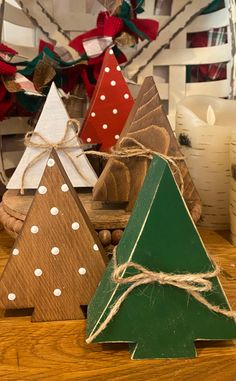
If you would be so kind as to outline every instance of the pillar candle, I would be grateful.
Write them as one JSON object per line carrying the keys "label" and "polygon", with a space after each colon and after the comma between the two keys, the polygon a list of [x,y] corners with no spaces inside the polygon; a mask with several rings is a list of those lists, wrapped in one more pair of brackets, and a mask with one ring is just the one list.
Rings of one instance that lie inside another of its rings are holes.
{"label": "pillar candle", "polygon": [[[176,132],[191,175],[202,200],[203,208],[202,220],[199,225],[216,230],[222,230],[229,229],[230,225],[230,215],[229,211],[230,197],[230,185],[231,181],[230,176],[230,147],[232,132],[235,125],[236,117],[236,105],[235,101],[205,96],[191,96],[186,98],[177,106],[176,123]],[[236,191],[235,193],[235,226],[236,228]],[[235,145],[236,143],[236,134],[235,136]]]}

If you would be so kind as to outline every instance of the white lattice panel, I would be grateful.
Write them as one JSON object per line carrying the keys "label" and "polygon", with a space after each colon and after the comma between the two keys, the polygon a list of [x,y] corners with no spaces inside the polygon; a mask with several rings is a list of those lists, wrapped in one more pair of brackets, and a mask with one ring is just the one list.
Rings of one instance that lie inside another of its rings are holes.
{"label": "white lattice panel", "polygon": [[[150,60],[162,42],[163,36],[152,43],[135,59],[131,61],[130,65],[126,68],[126,72],[129,78],[136,79],[140,85],[146,76],[153,75],[162,99],[168,101],[169,118],[173,127],[175,123],[176,104],[186,96],[203,94],[221,97],[232,97],[235,88],[234,61],[231,53],[234,52],[235,40],[232,34],[232,19],[236,21],[235,0],[225,0],[225,7],[222,9],[211,14],[201,15],[196,18],[179,33],[172,41],[169,47],[164,50],[150,61]],[[227,74],[226,79],[208,82],[202,82],[186,83],[186,66],[190,65],[213,64],[222,62],[227,63]],[[211,47],[191,48],[187,48],[187,33],[196,33],[222,27],[227,28],[227,32],[228,40],[226,44]],[[158,18],[161,27],[168,23],[171,19],[182,7],[188,3],[186,0],[173,0],[171,12],[170,16],[159,16],[155,15],[154,4],[153,0],[146,0],[145,5],[145,12],[142,17]],[[177,26],[173,20],[173,35]],[[200,1],[195,3],[195,6],[200,5]],[[148,60],[149,62],[145,67],[142,67]]]}

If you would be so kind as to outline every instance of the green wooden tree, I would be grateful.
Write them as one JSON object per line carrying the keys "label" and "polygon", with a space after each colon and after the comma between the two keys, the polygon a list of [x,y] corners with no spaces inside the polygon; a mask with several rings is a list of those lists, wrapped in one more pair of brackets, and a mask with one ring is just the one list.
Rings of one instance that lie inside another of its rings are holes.
{"label": "green wooden tree", "polygon": [[[129,342],[132,358],[169,358],[194,357],[196,353],[194,342],[198,340],[212,340],[236,338],[236,325],[234,319],[212,311],[198,301],[185,290],[172,286],[153,283],[137,287],[130,293],[104,331],[95,338],[93,342]],[[162,271],[166,273],[205,273],[214,270],[214,265],[209,257],[187,209],[186,205],[178,189],[168,164],[158,157],[154,157],[127,227],[117,249],[117,259],[118,265],[128,261],[132,261],[139,264],[152,271]],[[119,285],[112,282],[111,277],[114,267],[112,260],[89,306],[88,313],[87,330],[88,338],[95,332],[108,315],[113,305],[130,285]],[[217,277],[213,277],[211,281],[213,285],[213,291],[201,293],[210,303],[219,306],[223,309],[229,310],[228,302]],[[123,277],[134,274],[137,270],[129,269],[124,272]]]}

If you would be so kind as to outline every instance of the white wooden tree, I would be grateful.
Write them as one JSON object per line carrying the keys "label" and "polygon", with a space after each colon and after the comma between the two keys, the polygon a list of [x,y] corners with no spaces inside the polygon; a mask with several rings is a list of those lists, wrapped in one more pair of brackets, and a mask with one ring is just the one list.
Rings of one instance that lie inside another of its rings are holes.
{"label": "white wooden tree", "polygon": [[[82,151],[79,146],[79,142],[75,130],[71,124],[68,126],[69,117],[55,85],[53,82],[39,119],[34,131],[53,145],[57,144],[62,140],[65,135],[65,143],[61,144],[67,148],[57,149],[58,154],[68,176],[71,182],[74,187],[92,187],[98,179],[88,160],[85,155],[78,156]],[[23,184],[23,189],[36,189],[40,181],[50,153],[50,147],[44,155],[45,147],[39,147],[46,142],[38,135],[33,135],[30,140],[38,145],[38,147],[27,147],[16,169],[7,186],[8,189],[21,189]],[[42,157],[34,163],[35,159],[42,152]],[[67,129],[69,131],[65,134]],[[23,175],[24,180],[22,184]]]}

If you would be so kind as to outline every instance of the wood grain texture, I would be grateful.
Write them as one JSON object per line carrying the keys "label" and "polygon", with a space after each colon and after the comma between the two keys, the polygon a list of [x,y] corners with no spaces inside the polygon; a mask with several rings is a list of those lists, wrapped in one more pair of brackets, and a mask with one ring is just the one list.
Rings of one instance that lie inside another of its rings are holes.
{"label": "wood grain texture", "polygon": [[[168,156],[174,156],[179,157],[182,155],[177,142],[163,108],[159,95],[152,77],[147,77],[145,80],[117,144],[117,148],[131,146],[135,144],[131,142],[122,142],[122,138],[127,137],[133,138],[148,148],[156,151]],[[109,159],[107,164],[96,184],[93,190],[93,199],[109,202],[114,201],[128,201],[127,210],[132,210],[139,191],[142,185],[150,163],[150,159],[138,157],[126,159]],[[184,180],[184,197],[193,218],[195,222],[199,220],[201,213],[201,204],[199,196],[195,188],[187,168],[185,160],[177,162]],[[178,184],[181,183],[177,172],[175,178]]]}
{"label": "wood grain texture", "polygon": [[54,149],[48,162],[39,187],[30,208],[21,232],[13,247],[11,255],[0,280],[0,308],[13,309],[34,308],[32,321],[42,321],[72,319],[80,319],[85,317],[80,307],[88,304],[100,280],[105,268],[106,259],[103,248],[91,223],[74,189],[69,180]]}
{"label": "wood grain texture", "polygon": [[[84,194],[82,190],[79,194],[80,199],[95,229],[99,230],[108,229],[122,229],[126,226],[130,216],[130,212],[126,212],[122,203],[112,203],[108,205],[101,202],[92,200],[92,194],[89,192]],[[0,213],[0,222],[2,219],[4,226],[11,230],[12,230],[18,234],[22,225],[22,223],[25,219],[33,199],[32,193],[21,196],[18,191],[13,190],[9,190],[3,194],[3,200],[1,204]],[[19,226],[14,224],[19,221]]]}
{"label": "wood grain texture", "polygon": [[[126,345],[102,345],[98,344],[86,345],[85,340],[85,321],[74,321],[39,323],[32,324],[29,317],[11,317],[5,318],[1,316],[0,321],[0,333],[1,337],[0,346],[0,378],[5,381],[30,381],[47,380],[54,381],[75,380],[98,381],[118,380],[127,381],[171,381],[197,381],[201,380],[214,381],[234,381],[236,377],[236,341],[216,342],[203,342],[197,344],[198,357],[190,360],[155,360],[135,361],[130,360]],[[201,230],[202,237],[210,254],[224,269],[221,280],[232,307],[236,307],[235,303],[236,285],[236,251],[226,240],[219,235],[211,231]],[[0,232],[0,270],[4,267],[14,241],[4,232]]]}

